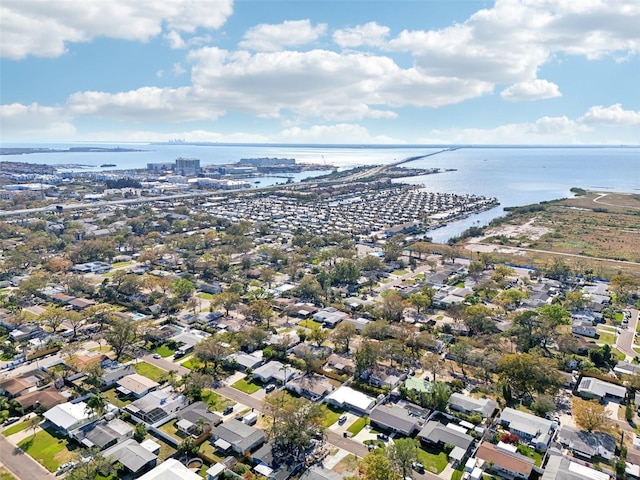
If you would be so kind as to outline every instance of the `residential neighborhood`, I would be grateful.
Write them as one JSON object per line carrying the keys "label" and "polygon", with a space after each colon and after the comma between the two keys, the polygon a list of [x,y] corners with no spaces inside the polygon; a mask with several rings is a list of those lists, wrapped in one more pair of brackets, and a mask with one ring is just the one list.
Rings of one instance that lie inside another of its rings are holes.
{"label": "residential neighborhood", "polygon": [[[479,199],[439,199],[382,183],[364,188],[356,183],[232,196],[206,202],[191,198],[29,215],[1,223],[0,374],[1,463],[17,476],[22,471],[69,478],[156,478],[375,479],[375,468],[387,469],[396,479],[575,479],[639,478],[640,438],[636,429],[640,376],[638,330],[638,282],[625,274],[603,279],[586,269],[579,271],[560,261],[544,266],[515,265],[489,253],[472,255],[454,245],[432,244],[417,225],[428,225],[434,212],[461,210]],[[366,209],[388,209],[390,213],[367,221]],[[334,216],[323,216],[320,197],[332,207]]]}

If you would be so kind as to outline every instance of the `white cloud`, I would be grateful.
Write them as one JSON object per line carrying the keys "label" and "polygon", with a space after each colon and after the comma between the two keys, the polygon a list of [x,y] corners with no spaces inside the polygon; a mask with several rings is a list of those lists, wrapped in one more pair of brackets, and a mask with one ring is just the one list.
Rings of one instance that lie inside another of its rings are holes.
{"label": "white cloud", "polygon": [[243,132],[223,133],[206,130],[200,130],[178,131],[169,133],[146,130],[128,130],[100,131],[78,136],[75,140],[80,141],[105,142],[137,142],[141,143],[152,142],[165,142],[177,139],[183,140],[186,142],[216,142],[239,143],[265,143],[273,140],[265,136],[257,134]]}
{"label": "white cloud", "polygon": [[0,11],[2,34],[0,38],[0,56],[18,60],[30,55],[49,57],[56,57],[65,53],[67,42],[86,42],[98,37],[140,41],[146,41],[162,32],[163,25],[175,32],[193,33],[197,28],[220,28],[232,13],[233,0],[212,0],[202,1],[180,0],[158,0],[152,1],[128,0],[88,1],[84,0],[3,0]]}
{"label": "white cloud", "polygon": [[386,45],[389,50],[411,52],[416,58],[416,66],[431,75],[474,79],[496,83],[510,83],[529,82],[535,79],[539,68],[556,54],[579,55],[592,59],[612,54],[632,55],[640,52],[640,3],[634,0],[617,0],[613,2],[602,0],[577,1],[569,0],[497,0],[493,8],[480,10],[463,23],[438,30],[426,31],[403,31]]}
{"label": "white cloud", "polygon": [[75,135],[75,127],[69,122],[70,118],[61,107],[47,107],[39,105],[35,103],[28,105],[15,103],[11,104],[0,105],[0,122],[3,137],[15,139],[28,139],[37,138],[41,140],[49,140],[67,137]]}
{"label": "white cloud", "polygon": [[164,74],[164,70],[160,69],[161,70],[156,71],[156,77],[158,78],[162,78]]}
{"label": "white cloud", "polygon": [[433,130],[430,137],[419,139],[418,142],[431,143],[437,138],[439,142],[450,143],[481,144],[529,144],[533,145],[556,144],[586,144],[591,143],[592,129],[576,121],[570,119],[565,116],[557,117],[549,117],[545,116],[533,122],[507,124],[488,129],[476,128],[437,130]]}
{"label": "white cloud", "polygon": [[79,92],[71,95],[67,101],[69,112],[76,116],[91,116],[122,121],[141,122],[147,121],[158,122],[177,122],[210,119],[215,119],[224,114],[224,110],[218,109],[204,98],[205,93],[199,89],[190,87],[170,88],[145,87],[139,89],[115,94],[93,91]]}
{"label": "white cloud", "polygon": [[268,52],[281,50],[286,47],[298,46],[308,44],[315,41],[326,33],[327,25],[322,23],[313,27],[309,19],[304,20],[286,21],[280,24],[260,24],[248,30],[239,44],[240,48],[251,50]]}
{"label": "white cloud", "polygon": [[294,127],[286,129],[281,132],[275,137],[275,141],[280,141],[286,143],[338,143],[399,144],[404,142],[387,136],[372,136],[365,127],[355,124],[335,124],[333,125],[318,125],[307,128]]}
{"label": "white cloud", "polygon": [[208,43],[212,40],[210,35],[194,36],[185,40],[181,34],[175,30],[172,30],[163,36],[168,43],[171,49],[177,50],[178,49],[183,49],[193,47],[197,47]]}
{"label": "white cloud", "polygon": [[598,124],[614,126],[621,126],[640,125],[640,111],[624,110],[621,104],[617,103],[608,107],[598,106],[594,106],[588,109],[584,116],[580,120],[586,124]]}
{"label": "white cloud", "polygon": [[172,70],[174,74],[178,76],[183,74],[186,72],[185,68],[180,64],[182,63],[176,62],[178,63],[174,63]]}
{"label": "white cloud", "polygon": [[333,39],[336,44],[343,48],[353,48],[363,46],[379,46],[384,43],[390,31],[389,27],[379,25],[375,22],[370,22],[363,25],[359,25],[354,27],[337,30],[333,33]]}
{"label": "white cloud", "polygon": [[512,101],[528,101],[553,98],[562,96],[557,85],[556,84],[543,79],[536,79],[526,82],[521,82],[513,85],[503,90],[500,94],[502,98]]}

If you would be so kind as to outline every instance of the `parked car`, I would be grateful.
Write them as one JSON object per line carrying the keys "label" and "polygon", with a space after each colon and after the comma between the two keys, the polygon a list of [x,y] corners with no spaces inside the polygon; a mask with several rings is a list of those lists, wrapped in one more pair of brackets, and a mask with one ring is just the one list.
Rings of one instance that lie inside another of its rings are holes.
{"label": "parked car", "polygon": [[381,441],[386,442],[390,439],[389,438],[386,434],[380,433],[377,434],[377,439]]}
{"label": "parked car", "polygon": [[347,416],[345,415],[341,415],[338,420],[338,424],[341,425],[342,425],[346,422],[347,418]]}
{"label": "parked car", "polygon": [[421,474],[423,474],[425,471],[423,464],[422,464],[418,462],[412,462],[412,469]]}
{"label": "parked car", "polygon": [[15,416],[13,417],[9,417],[6,421],[5,419],[4,425],[10,425],[17,422],[22,417]]}
{"label": "parked car", "polygon": [[223,415],[227,415],[231,414],[234,410],[233,406],[229,406],[225,408],[223,412]]}
{"label": "parked car", "polygon": [[160,354],[156,353],[154,353],[153,356],[154,359],[158,359],[162,358]]}
{"label": "parked car", "polygon": [[276,385],[274,384],[268,384],[265,388],[265,392],[268,393],[272,392],[276,389]]}

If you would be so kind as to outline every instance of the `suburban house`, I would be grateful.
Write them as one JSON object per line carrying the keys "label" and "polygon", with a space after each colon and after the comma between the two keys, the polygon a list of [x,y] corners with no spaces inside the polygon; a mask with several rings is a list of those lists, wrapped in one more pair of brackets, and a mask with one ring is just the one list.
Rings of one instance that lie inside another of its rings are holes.
{"label": "suburban house", "polygon": [[597,329],[592,322],[587,321],[583,320],[574,320],[571,329],[572,333],[593,338],[598,338],[599,336]]}
{"label": "suburban house", "polygon": [[169,458],[145,474],[138,478],[138,480],[202,480],[202,477],[188,468],[179,461],[173,458]]}
{"label": "suburban house", "polygon": [[248,425],[236,419],[233,419],[219,425],[213,429],[214,446],[221,451],[225,452],[230,449],[239,454],[243,455],[254,450],[264,443],[265,439],[264,432],[260,429]]}
{"label": "suburban house", "polygon": [[55,406],[42,415],[56,428],[66,435],[71,437],[71,432],[93,421],[97,420],[92,414],[86,403],[81,401],[76,403],[67,402]]}
{"label": "suburban house", "polygon": [[360,376],[372,385],[379,388],[386,387],[392,389],[399,385],[402,380],[406,378],[406,374],[402,373],[395,369],[378,365],[370,371],[365,372]]}
{"label": "suburban house", "polygon": [[276,381],[284,384],[301,373],[300,371],[292,367],[285,365],[278,361],[271,361],[253,370],[253,378],[265,383],[269,383],[271,381]]}
{"label": "suburban house", "polygon": [[37,385],[37,379],[32,377],[19,377],[17,378],[11,378],[4,380],[0,383],[0,393],[5,395],[10,398],[14,398],[29,392],[29,390]]}
{"label": "suburban house", "polygon": [[327,378],[321,375],[311,373],[291,380],[286,384],[286,388],[295,392],[299,395],[306,397],[314,401],[319,400],[329,393],[334,390],[334,387]]}
{"label": "suburban house", "polygon": [[488,398],[484,399],[479,399],[468,396],[461,393],[453,393],[449,399],[449,406],[450,410],[460,412],[468,415],[472,415],[479,412],[483,418],[491,418],[498,406],[496,402]]}
{"label": "suburban house", "polygon": [[102,450],[116,444],[123,439],[131,437],[133,434],[134,428],[128,423],[116,418],[109,421],[104,420],[86,425],[77,430],[73,433],[73,437],[80,443],[89,448],[96,447]]}
{"label": "suburban house", "polygon": [[117,391],[125,395],[132,395],[137,398],[141,398],[158,387],[160,384],[142,375],[135,373],[128,375],[116,381],[117,386]]}
{"label": "suburban house", "polygon": [[240,351],[236,352],[228,356],[226,359],[227,362],[235,366],[238,370],[245,371],[248,369],[254,370],[262,365],[264,361],[263,353],[262,350],[259,350],[251,353],[247,353]]}
{"label": "suburban house", "polygon": [[373,408],[369,416],[370,422],[374,425],[388,431],[398,433],[405,436],[410,436],[421,427],[420,418],[410,414],[409,410],[394,404],[392,405],[378,405]]}
{"label": "suburban house", "polygon": [[148,469],[156,466],[158,456],[149,451],[141,445],[135,439],[130,438],[114,445],[103,451],[103,456],[112,463],[120,462],[129,472],[136,474]]}
{"label": "suburban house", "polygon": [[324,367],[322,368],[328,371],[335,371],[340,374],[347,374],[349,375],[353,373],[355,368],[355,364],[352,358],[344,355],[339,355],[333,352],[327,359]]}
{"label": "suburban house", "polygon": [[609,474],[605,472],[596,470],[585,465],[577,463],[565,457],[557,455],[552,455],[545,466],[541,480],[610,480]]}
{"label": "suburban house", "polygon": [[37,390],[17,397],[15,400],[22,408],[25,413],[32,409],[38,408],[47,409],[47,410],[57,405],[65,402],[67,398],[58,392],[56,388],[52,386],[50,386],[41,390]]}
{"label": "suburban house", "polygon": [[614,368],[614,372],[620,374],[632,375],[640,373],[640,365],[633,364],[626,361],[619,361]]}
{"label": "suburban house", "polygon": [[589,377],[583,377],[578,385],[576,390],[577,394],[585,398],[593,399],[594,398],[600,399],[601,401],[607,399],[617,401],[623,401],[626,397],[626,389],[624,386],[618,385],[595,378]]}
{"label": "suburban house", "polygon": [[101,379],[101,387],[108,388],[114,385],[121,379],[129,375],[135,374],[135,371],[132,365],[128,364],[124,365],[118,364],[118,365],[110,367],[103,369],[103,373]]}
{"label": "suburban house", "polygon": [[330,394],[325,397],[324,401],[329,404],[342,408],[356,412],[360,414],[369,414],[372,408],[375,406],[376,402],[372,397],[346,386],[341,386]]}
{"label": "suburban house", "polygon": [[321,464],[317,465],[314,465],[307,469],[299,478],[299,480],[342,480],[343,476],[325,467]]}
{"label": "suburban house", "polygon": [[475,439],[467,434],[467,429],[463,427],[453,424],[449,424],[445,425],[437,421],[432,421],[427,422],[418,434],[418,438],[423,442],[434,447],[442,449],[445,445],[449,444],[459,448],[466,452],[473,443]]}
{"label": "suburban house", "polygon": [[536,450],[542,451],[546,450],[553,436],[553,423],[549,420],[518,410],[508,407],[503,410],[500,416],[500,424],[511,433],[519,436],[522,442],[534,443]]}
{"label": "suburban house", "polygon": [[616,438],[604,432],[591,432],[579,430],[568,426],[564,426],[558,430],[557,442],[572,452],[574,456],[583,458],[592,462],[593,457],[600,457],[610,461],[615,456],[616,444]]}
{"label": "suburban house", "polygon": [[186,407],[178,412],[176,416],[177,420],[176,427],[179,431],[189,435],[198,434],[198,429],[199,425],[203,425],[203,427],[209,430],[222,423],[222,417],[215,413],[209,412],[207,404],[201,401],[198,401]]}
{"label": "suburban house", "polygon": [[187,406],[188,400],[186,396],[173,392],[170,386],[167,388],[150,392],[150,393],[126,406],[125,410],[131,414],[150,424],[158,422],[169,415]]}
{"label": "suburban house", "polygon": [[534,468],[534,460],[505,449],[496,446],[488,442],[483,442],[478,449],[476,453],[477,458],[485,461],[488,466],[488,471],[496,474],[504,478],[525,480],[529,478]]}
{"label": "suburban house", "polygon": [[349,315],[333,307],[327,307],[313,314],[313,320],[317,322],[321,323],[327,328],[334,328],[341,322],[349,316]]}

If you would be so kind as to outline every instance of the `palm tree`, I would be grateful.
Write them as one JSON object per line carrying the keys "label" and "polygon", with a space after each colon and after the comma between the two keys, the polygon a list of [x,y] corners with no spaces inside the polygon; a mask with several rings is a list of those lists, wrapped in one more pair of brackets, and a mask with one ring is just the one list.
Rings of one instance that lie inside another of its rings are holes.
{"label": "palm tree", "polygon": [[107,402],[105,398],[102,393],[98,392],[93,394],[86,402],[87,406],[87,410],[89,410],[92,415],[102,416],[106,409]]}

